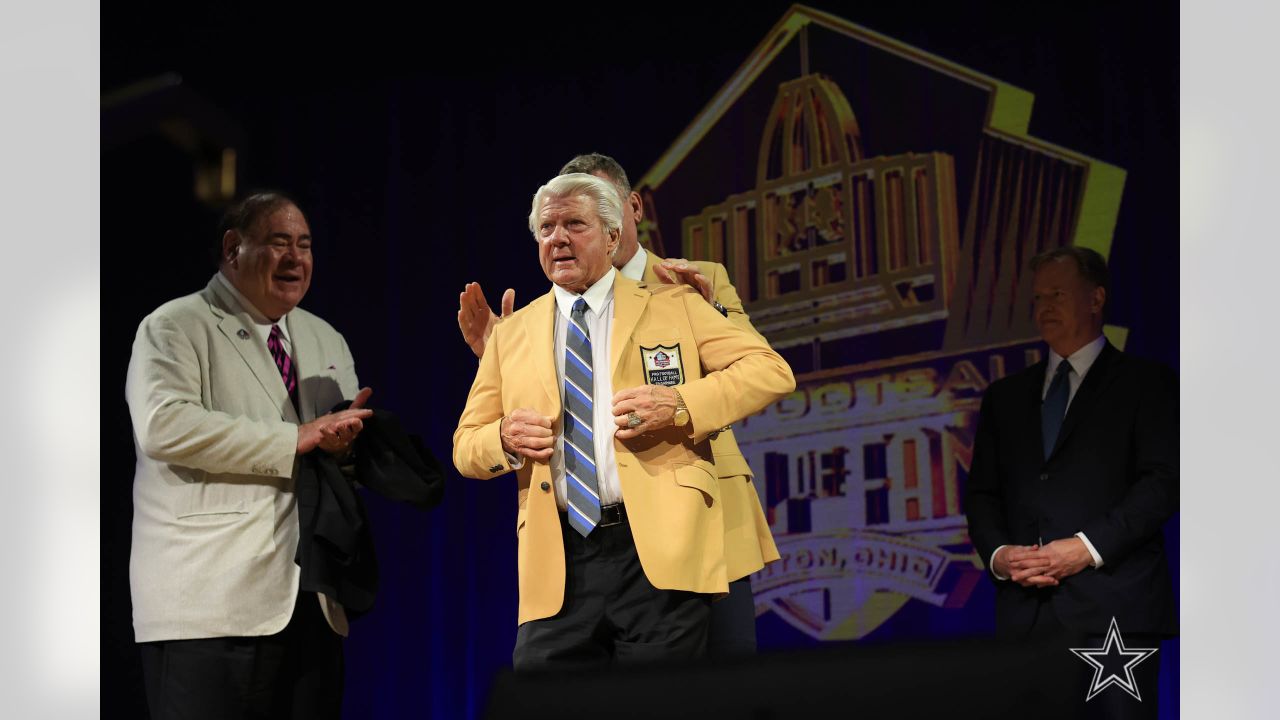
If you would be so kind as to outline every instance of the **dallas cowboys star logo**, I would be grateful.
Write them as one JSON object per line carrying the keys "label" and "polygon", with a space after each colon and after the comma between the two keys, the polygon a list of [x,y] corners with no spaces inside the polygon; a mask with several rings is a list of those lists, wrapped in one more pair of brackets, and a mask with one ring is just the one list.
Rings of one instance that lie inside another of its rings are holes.
{"label": "dallas cowboys star logo", "polygon": [[1085,701],[1090,700],[1109,686],[1115,685],[1141,702],[1141,696],[1133,675],[1134,668],[1157,652],[1159,648],[1125,648],[1116,619],[1113,616],[1101,648],[1070,648],[1071,652],[1084,661],[1094,667],[1094,676]]}

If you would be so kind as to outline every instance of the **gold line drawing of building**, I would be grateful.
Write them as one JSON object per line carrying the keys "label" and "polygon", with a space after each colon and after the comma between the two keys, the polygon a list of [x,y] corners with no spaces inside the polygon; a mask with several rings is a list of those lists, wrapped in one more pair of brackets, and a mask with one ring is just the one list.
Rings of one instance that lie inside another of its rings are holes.
{"label": "gold line drawing of building", "polygon": [[[641,242],[667,256],[664,238],[677,238],[685,257],[718,261],[727,266],[755,326],[797,369],[797,391],[735,427],[783,558],[752,577],[758,613],[775,612],[791,626],[817,639],[865,638],[911,600],[942,608],[963,608],[983,570],[968,537],[962,499],[980,396],[993,380],[1038,361],[1041,350],[1031,316],[1029,258],[1038,251],[1068,244],[1088,246],[1108,254],[1125,178],[1124,170],[1028,135],[1032,94],[819,10],[795,4],[636,186],[647,208]],[[932,145],[912,146],[909,132],[892,152],[874,154],[904,114],[868,102],[869,87],[901,89],[913,107],[925,107],[943,85],[980,99],[974,120]],[[799,55],[799,74],[781,68],[783,55]],[[1107,327],[1110,340],[1123,347],[1124,329]],[[863,136],[875,117],[878,137]],[[880,80],[873,68],[897,68]],[[663,225],[661,212],[679,225]]]}
{"label": "gold line drawing of building", "polygon": [[684,250],[687,256],[723,262],[736,280],[757,328],[779,349],[821,338],[830,340],[943,318],[954,278],[958,241],[954,172],[951,156],[936,152],[864,159],[856,118],[841,90],[827,78],[814,74],[791,80],[780,87],[760,146],[755,189],[731,196],[697,216],[683,219]]}

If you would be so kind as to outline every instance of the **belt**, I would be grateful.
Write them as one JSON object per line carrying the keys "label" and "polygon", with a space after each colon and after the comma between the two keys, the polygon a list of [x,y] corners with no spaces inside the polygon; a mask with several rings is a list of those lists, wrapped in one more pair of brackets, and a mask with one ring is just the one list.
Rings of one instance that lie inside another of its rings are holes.
{"label": "belt", "polygon": [[615,504],[600,506],[601,515],[600,520],[597,524],[597,527],[607,527],[621,524],[627,521],[627,515],[623,503],[617,503]]}

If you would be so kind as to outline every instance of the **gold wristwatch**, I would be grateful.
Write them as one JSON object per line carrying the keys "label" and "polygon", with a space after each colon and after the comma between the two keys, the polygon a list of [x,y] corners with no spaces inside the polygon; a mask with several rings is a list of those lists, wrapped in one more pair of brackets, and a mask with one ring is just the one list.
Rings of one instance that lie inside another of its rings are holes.
{"label": "gold wristwatch", "polygon": [[690,420],[690,416],[684,400],[678,390],[675,390],[676,398],[677,402],[673,420],[675,426],[682,427],[688,424]]}

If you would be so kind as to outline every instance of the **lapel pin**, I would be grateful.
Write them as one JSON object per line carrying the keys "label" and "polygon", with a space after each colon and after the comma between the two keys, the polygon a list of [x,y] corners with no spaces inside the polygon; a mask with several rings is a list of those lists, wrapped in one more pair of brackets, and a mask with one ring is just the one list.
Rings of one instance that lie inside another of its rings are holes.
{"label": "lapel pin", "polygon": [[246,330],[242,328],[237,331],[237,335],[240,339],[245,340],[249,339],[250,333]]}

